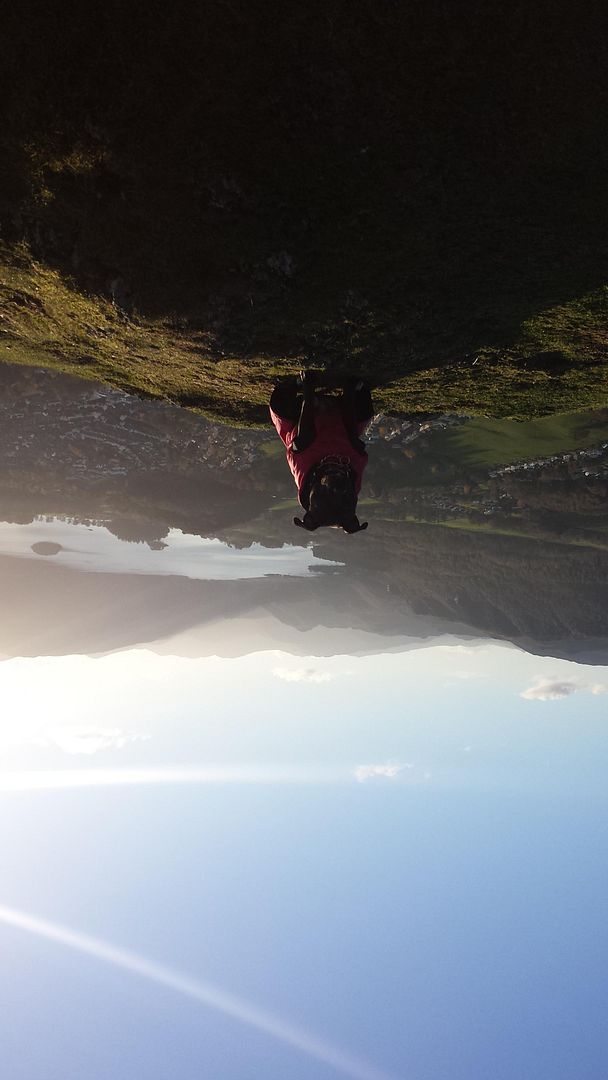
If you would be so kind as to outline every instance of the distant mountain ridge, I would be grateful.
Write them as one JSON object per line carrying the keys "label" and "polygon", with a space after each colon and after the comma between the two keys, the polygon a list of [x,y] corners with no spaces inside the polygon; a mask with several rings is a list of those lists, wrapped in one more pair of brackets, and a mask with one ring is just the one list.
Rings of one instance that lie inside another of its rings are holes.
{"label": "distant mountain ridge", "polygon": [[[447,634],[463,638],[495,638],[509,641],[531,652],[592,663],[608,663],[607,603],[608,556],[603,552],[501,537],[471,536],[437,528],[408,527],[383,548],[380,542],[348,558],[344,570],[302,578],[274,577],[235,581],[195,581],[181,577],[73,572],[41,559],[0,558],[0,586],[4,600],[0,639],[0,654],[13,655],[97,654],[140,646],[187,655],[239,655],[269,647],[305,655],[374,652],[412,647]],[[322,544],[316,553],[329,558],[334,545]]]}

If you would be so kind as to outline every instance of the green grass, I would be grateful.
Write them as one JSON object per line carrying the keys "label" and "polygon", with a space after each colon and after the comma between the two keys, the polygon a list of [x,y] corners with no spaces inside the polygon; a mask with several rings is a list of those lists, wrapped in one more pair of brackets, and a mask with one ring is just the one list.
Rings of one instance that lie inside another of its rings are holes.
{"label": "green grass", "polygon": [[0,357],[3,361],[51,368],[66,373],[103,382],[126,391],[187,406],[227,421],[250,423],[260,418],[272,384],[271,378],[258,371],[250,381],[239,360],[213,355],[208,334],[176,332],[164,321],[155,322],[125,317],[113,304],[97,296],[87,296],[65,282],[59,273],[31,261],[23,250],[12,256],[0,249],[3,259],[0,265]]}
{"label": "green grass", "polygon": [[[265,423],[267,399],[276,377],[295,373],[306,359],[302,356],[223,354],[211,332],[173,327],[170,320],[127,316],[104,298],[83,293],[59,273],[32,260],[25,249],[0,248],[0,360],[47,367],[195,409],[217,419],[247,425]],[[608,403],[608,384],[604,359],[607,338],[601,319],[606,313],[606,291],[541,314],[524,325],[519,345],[503,352],[493,347],[475,357],[405,374],[398,360],[369,352],[360,358],[359,367],[376,387],[376,408],[393,412],[462,412],[497,418],[525,419],[599,407]],[[522,426],[515,437],[505,424],[486,422],[445,434],[446,441],[476,464],[490,465],[510,458],[509,443],[515,438],[524,456],[573,448],[585,419],[552,417],[535,425]],[[558,372],[525,367],[541,342],[560,349],[567,362],[561,360]],[[330,360],[326,367],[339,371],[341,364]],[[356,354],[349,363],[357,367]]]}
{"label": "green grass", "polygon": [[525,460],[536,460],[556,454],[579,449],[608,439],[608,410],[605,415],[595,412],[558,414],[520,423],[515,426],[507,421],[478,418],[461,427],[448,429],[435,435],[433,443],[434,453],[440,457],[447,457],[468,468],[490,468],[500,465]]}
{"label": "green grass", "polygon": [[438,520],[427,519],[422,516],[418,517],[411,514],[397,515],[384,514],[377,517],[374,521],[398,522],[407,522],[413,525],[421,525],[454,530],[470,533],[480,533],[486,535],[509,536],[545,544],[549,542],[563,545],[590,548],[601,550],[608,550],[608,540],[605,544],[596,538],[562,536],[558,534],[543,534],[531,531],[525,527],[519,528],[514,524],[498,524],[491,522],[473,522],[466,518]]}

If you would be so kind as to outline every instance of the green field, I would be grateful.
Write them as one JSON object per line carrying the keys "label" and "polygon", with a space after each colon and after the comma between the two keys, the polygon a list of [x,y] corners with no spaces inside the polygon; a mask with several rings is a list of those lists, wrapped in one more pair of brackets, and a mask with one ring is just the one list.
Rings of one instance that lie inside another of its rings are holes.
{"label": "green field", "polygon": [[[0,360],[42,366],[100,381],[131,392],[184,405],[223,421],[253,426],[265,422],[265,406],[275,378],[297,372],[308,356],[224,355],[209,331],[174,328],[167,319],[150,320],[134,314],[128,316],[102,296],[81,292],[69,279],[33,260],[23,246],[16,251],[0,246]],[[589,346],[589,329],[597,325],[603,308],[595,295],[587,307],[577,303],[575,315],[566,307],[552,314],[552,342],[561,334],[562,350],[571,353],[568,366],[557,374],[525,368],[526,358],[534,354],[539,332],[533,319],[527,326],[518,346],[509,350],[489,349],[475,358],[404,373],[398,359],[375,354],[371,345],[364,355],[329,361],[326,369],[337,372],[346,367],[361,371],[374,384],[377,409],[394,413],[453,412],[521,419],[601,407],[608,401],[606,369],[599,345]],[[503,459],[513,437],[507,425],[487,421],[446,434],[445,439],[469,454],[471,464],[492,464]],[[576,446],[578,428],[586,422],[560,417],[529,427],[524,425],[517,436],[526,456]],[[544,332],[550,319],[546,312],[541,319]],[[475,446],[467,450],[474,432]]]}
{"label": "green field", "polygon": [[578,413],[558,414],[514,425],[506,421],[482,418],[476,418],[464,425],[435,433],[433,440],[434,454],[458,461],[465,468],[492,468],[496,466],[526,460],[538,460],[556,454],[565,453],[603,442],[608,440],[608,409],[593,412],[585,411]]}

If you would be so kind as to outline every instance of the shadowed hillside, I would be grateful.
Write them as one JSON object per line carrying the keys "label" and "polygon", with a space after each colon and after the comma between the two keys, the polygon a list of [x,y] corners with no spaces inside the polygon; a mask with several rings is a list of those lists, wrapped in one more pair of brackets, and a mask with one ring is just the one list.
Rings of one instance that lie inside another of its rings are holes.
{"label": "shadowed hillside", "polygon": [[29,2],[6,12],[0,89],[4,112],[0,216],[3,264],[0,282],[6,359],[49,364],[250,423],[258,418],[273,376],[308,360],[320,366],[360,368],[378,385],[383,407],[454,409],[523,416],[592,405],[605,400],[606,98],[603,19],[543,4],[483,5],[313,2],[308,4],[213,2],[198,6],[110,2],[92,9],[70,1],[58,11]]}

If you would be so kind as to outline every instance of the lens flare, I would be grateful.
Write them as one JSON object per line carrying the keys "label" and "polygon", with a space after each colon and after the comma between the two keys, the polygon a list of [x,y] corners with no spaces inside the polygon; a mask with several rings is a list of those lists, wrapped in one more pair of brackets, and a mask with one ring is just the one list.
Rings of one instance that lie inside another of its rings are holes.
{"label": "lens flare", "polygon": [[283,766],[246,766],[238,766],[124,768],[45,769],[0,771],[0,793],[130,785],[210,785],[233,784],[255,785],[328,784],[344,782],[350,778],[347,770],[340,771],[317,767],[292,768]]}
{"label": "lens flare", "polygon": [[37,936],[98,960],[170,990],[249,1026],[335,1070],[353,1080],[398,1080],[374,1066],[264,1010],[211,984],[182,974],[170,968],[97,938],[0,904],[0,923]]}

